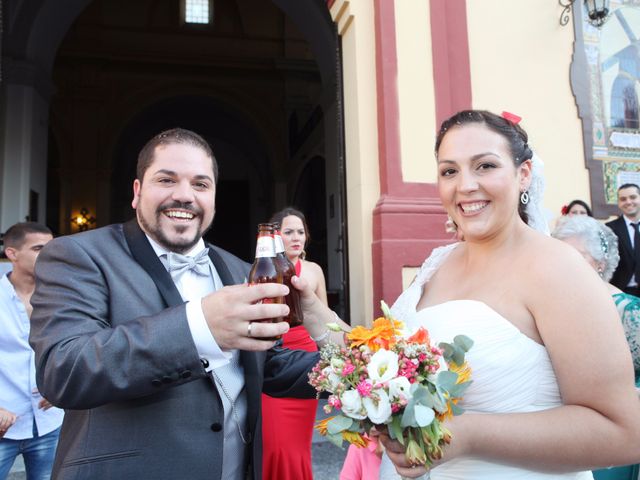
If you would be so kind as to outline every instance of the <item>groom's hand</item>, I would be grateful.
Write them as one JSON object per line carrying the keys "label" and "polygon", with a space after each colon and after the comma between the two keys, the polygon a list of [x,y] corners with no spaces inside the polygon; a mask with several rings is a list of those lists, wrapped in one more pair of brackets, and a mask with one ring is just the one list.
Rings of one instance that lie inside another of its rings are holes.
{"label": "groom's hand", "polygon": [[288,314],[289,310],[286,304],[262,303],[263,299],[282,297],[288,293],[288,288],[280,284],[262,284],[250,285],[245,284],[225,287],[204,297],[201,302],[203,312],[208,325],[219,347],[224,350],[238,349],[252,351],[264,351],[274,346],[274,337],[278,337],[287,332],[289,327],[287,323],[282,321],[275,323],[273,321]]}

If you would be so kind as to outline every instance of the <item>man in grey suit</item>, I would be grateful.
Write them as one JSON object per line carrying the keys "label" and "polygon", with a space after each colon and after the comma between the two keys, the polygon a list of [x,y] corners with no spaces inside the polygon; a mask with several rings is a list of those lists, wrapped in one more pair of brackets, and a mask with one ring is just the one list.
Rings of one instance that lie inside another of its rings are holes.
{"label": "man in grey suit", "polygon": [[285,295],[287,287],[274,284],[245,286],[249,265],[227,252],[201,240],[214,219],[217,166],[211,149],[201,137],[187,130],[175,129],[158,134],[141,150],[133,190],[136,220],[53,240],[42,250],[37,265],[30,341],[36,353],[37,382],[43,396],[66,411],[52,477],[59,479],[206,479],[261,480],[261,441],[260,390],[274,396],[312,397],[315,392],[307,383],[307,373],[317,360],[317,354],[279,349],[268,339],[286,332],[288,324],[254,321],[287,315],[287,305],[259,303],[260,299]]}

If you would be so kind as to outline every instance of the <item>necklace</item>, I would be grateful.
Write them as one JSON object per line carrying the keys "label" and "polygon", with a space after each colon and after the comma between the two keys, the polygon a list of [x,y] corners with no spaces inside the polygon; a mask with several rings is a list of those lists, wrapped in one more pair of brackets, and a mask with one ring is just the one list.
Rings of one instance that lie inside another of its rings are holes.
{"label": "necklace", "polygon": [[243,434],[239,419],[237,413],[235,406],[235,402],[233,401],[221,379],[219,377],[214,370],[210,370],[214,379],[215,383],[217,383],[228,401],[231,407],[232,414],[238,429],[239,435],[243,444],[248,446],[249,442],[245,438]]}

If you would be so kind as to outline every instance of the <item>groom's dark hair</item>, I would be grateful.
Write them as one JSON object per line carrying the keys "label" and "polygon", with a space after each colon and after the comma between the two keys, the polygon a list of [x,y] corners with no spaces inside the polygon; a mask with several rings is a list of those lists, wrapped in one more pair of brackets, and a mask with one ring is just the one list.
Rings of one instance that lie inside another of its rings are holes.
{"label": "groom's dark hair", "polygon": [[214,180],[217,184],[218,174],[218,167],[217,162],[210,146],[204,138],[192,131],[180,128],[175,128],[159,133],[146,143],[138,155],[136,174],[137,179],[142,183],[145,172],[153,162],[156,147],[174,144],[185,144],[202,149],[212,161],[212,165],[214,176]]}
{"label": "groom's dark hair", "polygon": [[[533,158],[533,152],[528,144],[528,136],[524,129],[510,119],[495,114],[485,110],[465,110],[457,113],[443,122],[438,133],[435,145],[435,152],[437,158],[439,148],[444,137],[449,130],[457,126],[474,123],[484,124],[491,130],[502,136],[506,141],[514,160],[514,164],[517,168],[525,161]],[[519,215],[526,224],[528,221],[528,216],[525,210],[525,206],[521,202],[518,209]]]}

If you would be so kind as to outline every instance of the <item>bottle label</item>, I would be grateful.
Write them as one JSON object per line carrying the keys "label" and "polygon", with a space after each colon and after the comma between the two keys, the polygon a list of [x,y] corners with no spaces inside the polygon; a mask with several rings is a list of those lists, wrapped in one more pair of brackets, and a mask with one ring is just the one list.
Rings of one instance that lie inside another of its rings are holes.
{"label": "bottle label", "polygon": [[268,236],[260,236],[257,238],[256,253],[255,258],[270,257],[275,257],[274,244],[272,237]]}
{"label": "bottle label", "polygon": [[277,233],[274,237],[275,247],[275,251],[276,253],[280,253],[285,252],[285,249],[282,237],[278,234]]}

